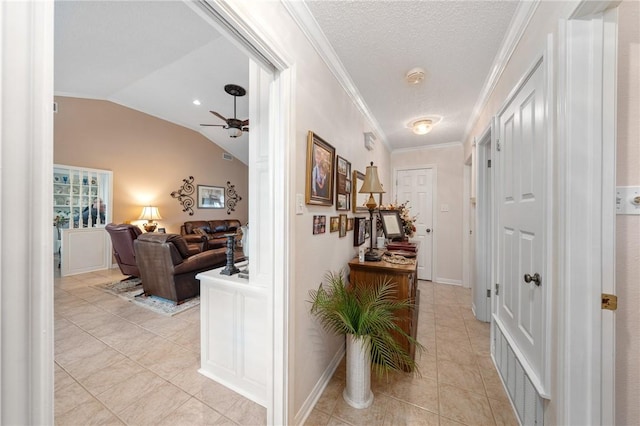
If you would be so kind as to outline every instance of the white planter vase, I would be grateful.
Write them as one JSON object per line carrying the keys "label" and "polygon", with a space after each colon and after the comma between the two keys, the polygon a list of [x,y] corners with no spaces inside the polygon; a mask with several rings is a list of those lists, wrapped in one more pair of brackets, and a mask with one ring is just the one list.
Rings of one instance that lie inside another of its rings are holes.
{"label": "white planter vase", "polygon": [[358,409],[368,408],[372,403],[374,398],[371,388],[371,361],[370,352],[365,344],[366,342],[364,338],[356,338],[349,333],[346,337],[346,353],[347,357],[346,366],[346,387],[343,393],[344,400],[351,406]]}

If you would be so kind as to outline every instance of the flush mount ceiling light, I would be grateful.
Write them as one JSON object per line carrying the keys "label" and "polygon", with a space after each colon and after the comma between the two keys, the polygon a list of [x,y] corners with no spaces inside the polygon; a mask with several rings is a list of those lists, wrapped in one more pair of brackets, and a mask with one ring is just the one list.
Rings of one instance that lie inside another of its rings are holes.
{"label": "flush mount ceiling light", "polygon": [[419,120],[412,123],[412,130],[415,134],[419,135],[423,135],[428,133],[432,130],[433,122],[430,120]]}
{"label": "flush mount ceiling light", "polygon": [[411,129],[415,134],[420,135],[424,135],[430,132],[435,125],[441,120],[441,117],[423,117],[411,121],[411,122],[407,123],[407,127]]}
{"label": "flush mount ceiling light", "polygon": [[425,71],[421,68],[417,67],[408,71],[405,77],[406,81],[411,84],[418,84],[424,80],[425,76]]}

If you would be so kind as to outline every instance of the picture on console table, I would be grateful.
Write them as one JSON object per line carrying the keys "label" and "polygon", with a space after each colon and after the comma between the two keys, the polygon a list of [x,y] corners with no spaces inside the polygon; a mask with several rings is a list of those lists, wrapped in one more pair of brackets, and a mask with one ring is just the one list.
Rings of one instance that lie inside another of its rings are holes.
{"label": "picture on console table", "polygon": [[365,243],[366,228],[366,218],[362,217],[354,217],[355,222],[354,227],[355,225],[354,240],[354,246],[359,246]]}
{"label": "picture on console table", "polygon": [[221,187],[202,185],[197,185],[197,207],[203,209],[221,209],[225,208],[225,188]]}

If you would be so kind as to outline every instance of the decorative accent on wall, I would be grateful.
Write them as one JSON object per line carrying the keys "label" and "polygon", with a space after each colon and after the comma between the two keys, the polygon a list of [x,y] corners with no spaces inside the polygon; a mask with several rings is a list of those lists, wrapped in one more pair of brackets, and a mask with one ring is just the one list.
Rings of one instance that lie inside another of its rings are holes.
{"label": "decorative accent on wall", "polygon": [[230,215],[233,210],[234,212],[237,202],[241,201],[242,197],[237,194],[235,187],[235,185],[233,185],[227,180],[227,198],[226,202],[227,212]]}
{"label": "decorative accent on wall", "polygon": [[194,212],[192,208],[194,204],[194,199],[190,196],[194,193],[195,189],[193,184],[194,178],[192,175],[187,178],[183,179],[183,184],[177,191],[173,191],[170,195],[174,198],[177,198],[179,202],[183,208],[183,212],[188,212],[189,216],[194,216]]}

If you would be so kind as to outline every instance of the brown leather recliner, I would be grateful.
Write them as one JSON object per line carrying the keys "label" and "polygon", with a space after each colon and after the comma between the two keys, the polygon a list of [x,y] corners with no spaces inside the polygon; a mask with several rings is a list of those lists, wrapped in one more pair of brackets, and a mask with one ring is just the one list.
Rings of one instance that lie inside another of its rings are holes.
{"label": "brown leather recliner", "polygon": [[194,247],[190,248],[182,237],[176,234],[146,233],[139,236],[134,242],[136,257],[141,274],[143,290],[146,295],[151,295],[174,301],[179,304],[200,294],[199,280],[194,277],[199,273],[226,265],[226,249],[217,249],[200,252]]}
{"label": "brown leather recliner", "polygon": [[140,277],[140,272],[137,265],[133,242],[142,232],[138,227],[130,224],[119,224],[111,223],[106,225],[105,229],[110,235],[112,243],[114,255],[121,271],[123,275],[127,275],[136,277]]}

